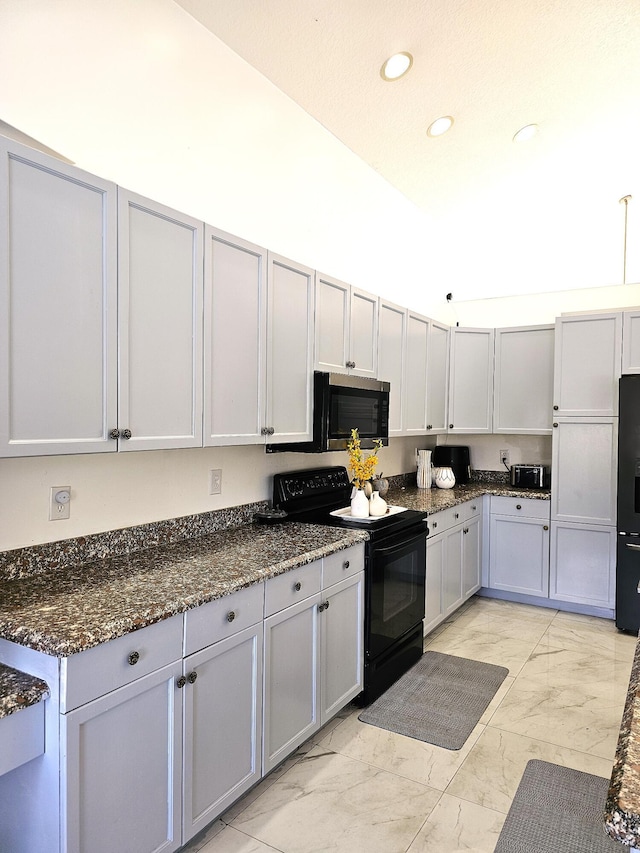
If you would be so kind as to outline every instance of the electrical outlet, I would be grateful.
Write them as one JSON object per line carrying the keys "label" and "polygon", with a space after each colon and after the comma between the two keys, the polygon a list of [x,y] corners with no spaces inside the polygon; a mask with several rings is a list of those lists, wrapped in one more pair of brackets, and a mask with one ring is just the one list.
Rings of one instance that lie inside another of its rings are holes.
{"label": "electrical outlet", "polygon": [[509,467],[510,463],[510,455],[509,450],[500,450],[500,462],[508,467]]}
{"label": "electrical outlet", "polygon": [[211,469],[210,472],[210,489],[209,491],[211,495],[221,494],[222,488],[222,469]]}
{"label": "electrical outlet", "polygon": [[50,488],[49,520],[62,520],[70,518],[70,513],[71,491],[70,486],[57,486]]}

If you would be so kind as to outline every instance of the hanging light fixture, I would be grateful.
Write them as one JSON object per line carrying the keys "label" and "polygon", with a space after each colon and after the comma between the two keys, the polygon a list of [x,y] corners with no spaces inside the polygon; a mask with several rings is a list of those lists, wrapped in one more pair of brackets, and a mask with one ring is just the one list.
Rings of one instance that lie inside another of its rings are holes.
{"label": "hanging light fixture", "polygon": [[624,213],[624,227],[623,250],[623,277],[622,282],[626,285],[626,272],[627,250],[628,213],[628,204],[632,197],[631,195],[627,195],[619,199],[619,203],[624,204],[625,208]]}

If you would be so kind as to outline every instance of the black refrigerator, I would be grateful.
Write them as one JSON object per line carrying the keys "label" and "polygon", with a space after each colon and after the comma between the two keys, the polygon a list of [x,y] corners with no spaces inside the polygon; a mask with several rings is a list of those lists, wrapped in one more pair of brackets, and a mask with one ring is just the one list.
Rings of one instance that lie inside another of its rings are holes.
{"label": "black refrigerator", "polygon": [[624,375],[620,378],[619,391],[618,487],[617,498],[617,533],[616,606],[616,626],[621,630],[637,634],[640,628],[640,375]]}

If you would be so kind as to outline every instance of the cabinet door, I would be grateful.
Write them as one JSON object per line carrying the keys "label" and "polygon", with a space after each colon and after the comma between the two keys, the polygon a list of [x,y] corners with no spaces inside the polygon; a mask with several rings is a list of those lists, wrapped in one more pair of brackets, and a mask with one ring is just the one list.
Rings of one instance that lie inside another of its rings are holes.
{"label": "cabinet door", "polygon": [[552,477],[551,516],[553,520],[594,524],[616,525],[617,469],[617,418],[583,418],[565,419],[554,421],[552,452]]}
{"label": "cabinet door", "polygon": [[109,438],[109,431],[116,426],[117,410],[117,277],[116,186],[19,144],[0,139],[0,455],[14,456],[115,451],[118,444]]}
{"label": "cabinet door", "polygon": [[62,819],[63,849],[68,853],[154,853],[174,851],[181,847],[180,810],[182,751],[182,715],[181,694],[175,683],[181,672],[181,662],[176,662],[87,704],[61,717],[62,754],[66,756],[66,767],[61,781],[66,809]]}
{"label": "cabinet door", "polygon": [[622,315],[618,313],[597,315],[585,315],[559,318],[556,322],[555,347],[554,408],[557,416],[615,416],[618,411],[618,382],[621,372]]}
{"label": "cabinet door", "polygon": [[426,394],[427,388],[427,364],[429,320],[409,311],[407,321],[407,333],[405,387],[405,434],[424,434],[427,430]]}
{"label": "cabinet door", "polygon": [[462,596],[465,601],[480,588],[481,556],[481,516],[476,516],[465,523],[463,530],[463,537],[462,544],[463,548],[462,567]]}
{"label": "cabinet door", "polygon": [[[202,446],[202,376],[203,228],[202,223],[119,188],[118,239],[119,412],[119,450],[132,450],[191,447]],[[123,430],[130,430],[130,439],[123,438]]]}
{"label": "cabinet door", "polygon": [[496,515],[492,514],[490,522],[489,569],[489,588],[545,597],[549,594],[549,525],[545,520]]}
{"label": "cabinet door", "polygon": [[269,443],[308,441],[312,438],[314,271],[269,253],[268,260],[267,364],[267,404],[266,429],[273,430],[268,437]]}
{"label": "cabinet door", "polygon": [[442,585],[442,603],[445,616],[451,615],[463,602],[462,584],[463,552],[463,526],[459,525],[444,534],[446,538],[445,547],[445,561],[443,566]]}
{"label": "cabinet door", "polygon": [[262,683],[263,627],[261,622],[184,659],[184,674],[197,673],[197,679],[183,688],[185,745],[184,774],[183,842],[187,841],[218,816],[261,777]]}
{"label": "cabinet door", "polygon": [[315,369],[321,371],[348,373],[350,316],[351,303],[350,296],[350,286],[333,278],[316,273],[315,336]]}
{"label": "cabinet door", "polygon": [[616,530],[612,527],[602,527],[552,522],[550,585],[549,596],[554,599],[613,609],[615,604]]}
{"label": "cabinet door", "polygon": [[263,443],[262,430],[265,424],[266,338],[266,251],[258,247],[207,226],[205,240],[204,407],[204,445],[232,445]]}
{"label": "cabinet door", "polygon": [[319,621],[321,638],[321,705],[320,724],[323,725],[351,700],[361,692],[363,684],[364,587],[364,572],[355,575],[329,587],[322,592],[322,610]]}
{"label": "cabinet door", "polygon": [[381,300],[380,305],[378,343],[378,379],[390,382],[390,394],[389,431],[390,435],[401,435],[403,431],[403,402],[405,394],[405,382],[404,378],[405,360],[405,350],[407,315],[406,309]]}
{"label": "cabinet door", "polygon": [[426,546],[426,579],[425,602],[424,637],[445,619],[442,597],[442,588],[444,567],[446,555],[446,533],[428,536]]}
{"label": "cabinet door", "polygon": [[361,377],[377,378],[377,347],[378,325],[378,297],[355,288],[351,288],[350,333],[350,373]]}
{"label": "cabinet door", "polygon": [[432,321],[429,325],[428,342],[427,369],[427,430],[434,433],[444,433],[447,429],[447,400],[449,361],[449,327]]}
{"label": "cabinet door", "polygon": [[494,404],[493,417],[493,432],[515,434],[551,434],[553,389],[554,326],[539,326],[526,328],[504,328],[495,330]]}
{"label": "cabinet door", "polygon": [[622,374],[640,373],[640,311],[626,311],[623,315],[622,356]]}
{"label": "cabinet door", "polygon": [[456,433],[490,433],[492,429],[494,331],[490,329],[474,329],[452,328],[451,333],[449,399],[449,431]]}
{"label": "cabinet door", "polygon": [[319,672],[318,623],[321,595],[318,593],[270,617],[265,620],[263,745],[263,773],[268,773],[311,735],[320,726],[318,676]]}

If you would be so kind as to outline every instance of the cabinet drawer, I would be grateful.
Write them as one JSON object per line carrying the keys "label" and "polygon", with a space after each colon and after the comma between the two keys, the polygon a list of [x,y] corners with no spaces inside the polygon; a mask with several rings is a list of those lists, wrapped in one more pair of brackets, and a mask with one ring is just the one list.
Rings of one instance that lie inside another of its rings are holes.
{"label": "cabinet drawer", "polygon": [[467,521],[481,514],[482,510],[482,496],[464,503],[457,508],[461,511],[461,517],[463,521]]}
{"label": "cabinet drawer", "polygon": [[321,590],[322,561],[318,560],[311,563],[292,570],[267,581],[265,585],[265,604],[264,615],[267,617]]}
{"label": "cabinet drawer", "polygon": [[264,603],[264,584],[260,583],[207,603],[185,613],[185,643],[184,652],[185,656],[232,635],[262,620]]}
{"label": "cabinet drawer", "polygon": [[183,615],[180,614],[61,660],[60,697],[61,712],[65,713],[93,699],[106,694],[182,657],[183,627]]}
{"label": "cabinet drawer", "polygon": [[358,545],[334,553],[323,558],[323,574],[322,587],[326,588],[359,572],[364,570],[364,545]]}
{"label": "cabinet drawer", "polygon": [[463,518],[460,504],[438,512],[428,516],[427,519],[430,535],[441,533],[458,524],[462,523]]}
{"label": "cabinet drawer", "polygon": [[504,515],[525,516],[531,518],[536,518],[549,520],[550,516],[550,501],[546,500],[513,498],[505,497],[491,496],[491,515]]}

